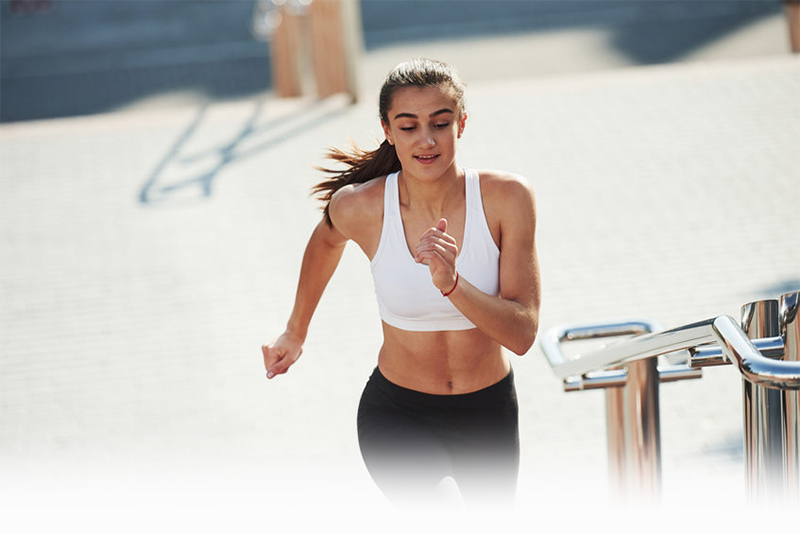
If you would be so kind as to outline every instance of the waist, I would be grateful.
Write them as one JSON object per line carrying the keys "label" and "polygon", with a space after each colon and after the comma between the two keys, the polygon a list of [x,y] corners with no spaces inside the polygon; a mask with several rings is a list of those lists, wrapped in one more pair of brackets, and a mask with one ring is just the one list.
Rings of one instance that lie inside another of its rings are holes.
{"label": "waist", "polygon": [[509,372],[510,364],[501,346],[478,329],[446,332],[411,332],[397,329],[384,323],[384,342],[379,355],[379,367],[383,375],[392,382],[406,388],[427,393],[449,395],[466,393],[479,390],[501,380]]}

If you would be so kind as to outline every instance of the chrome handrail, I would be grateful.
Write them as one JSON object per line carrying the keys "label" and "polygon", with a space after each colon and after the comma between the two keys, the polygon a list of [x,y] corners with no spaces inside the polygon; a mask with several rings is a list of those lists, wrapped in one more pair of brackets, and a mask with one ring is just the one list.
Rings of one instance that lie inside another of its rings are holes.
{"label": "chrome handrail", "polygon": [[[723,365],[730,365],[731,363],[726,357],[722,348],[718,344],[710,345],[700,346],[690,350],[689,360],[692,368],[699,368]],[[765,357],[773,359],[781,359],[784,355],[784,339],[779,336],[751,340],[756,349]]]}
{"label": "chrome handrail", "polygon": [[768,388],[798,390],[800,389],[800,362],[796,361],[774,360],[763,356],[743,331],[737,322],[729,316],[721,316],[713,321],[713,329],[720,345],[728,358],[748,381]]}
{"label": "chrome handrail", "polygon": [[[590,377],[592,373],[637,360],[655,357],[685,350],[693,357],[692,351],[715,342],[727,361],[736,365],[740,372],[750,381],[767,387],[779,389],[800,389],[800,362],[774,360],[762,354],[733,318],[723,315],[715,318],[667,330],[639,335],[570,359],[566,357],[561,349],[561,343],[566,340],[626,335],[647,330],[647,326],[655,323],[643,321],[633,321],[622,323],[606,323],[590,325],[559,326],[547,331],[543,337],[540,345],[556,375],[565,380],[567,385],[576,381],[576,377]],[[770,338],[762,343],[769,351],[771,356],[778,357],[783,355],[782,342],[777,338]],[[707,349],[694,353],[704,356],[710,354]]]}
{"label": "chrome handrail", "polygon": [[[540,345],[554,372],[561,379],[617,366],[630,361],[654,357],[717,341],[708,328],[712,320],[668,330],[657,331],[657,323],[650,321],[631,321],[619,323],[606,323],[578,325],[558,326],[549,330],[543,335]],[[618,343],[597,349],[588,354],[567,358],[561,350],[561,342],[596,337],[605,337],[627,335],[645,331],[649,325],[653,326],[649,333],[626,339],[624,343]]]}
{"label": "chrome handrail", "polygon": [[[604,388],[605,394],[610,478],[615,489],[627,495],[658,497],[661,476],[659,401],[659,383],[698,377],[705,366],[733,364],[742,376],[743,392],[745,469],[748,493],[751,499],[772,502],[777,498],[800,503],[800,320],[798,316],[800,291],[782,295],[780,300],[763,300],[743,305],[741,325],[727,314],[664,331],[654,321],[639,321],[559,326],[544,332],[540,339],[540,346],[556,376],[562,379],[565,391]],[[586,353],[567,357],[562,349],[566,342],[628,336]]]}
{"label": "chrome handrail", "polygon": [[[627,384],[628,374],[627,368],[595,371],[575,376],[570,376],[564,379],[564,391],[568,392],[610,388],[611,387],[622,387]],[[702,369],[693,367],[688,364],[674,364],[670,365],[657,365],[659,382],[666,383],[689,379],[697,379],[702,378]]]}

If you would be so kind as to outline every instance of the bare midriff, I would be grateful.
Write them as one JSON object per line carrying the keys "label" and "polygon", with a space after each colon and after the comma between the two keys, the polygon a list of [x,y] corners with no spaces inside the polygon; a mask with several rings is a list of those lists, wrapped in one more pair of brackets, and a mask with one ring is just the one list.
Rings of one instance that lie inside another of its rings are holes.
{"label": "bare midriff", "polygon": [[410,389],[426,393],[443,395],[468,393],[480,390],[497,383],[509,374],[510,364],[500,345],[477,329],[455,331],[415,332],[397,329],[383,322],[384,342],[379,355],[379,370],[392,383]]}

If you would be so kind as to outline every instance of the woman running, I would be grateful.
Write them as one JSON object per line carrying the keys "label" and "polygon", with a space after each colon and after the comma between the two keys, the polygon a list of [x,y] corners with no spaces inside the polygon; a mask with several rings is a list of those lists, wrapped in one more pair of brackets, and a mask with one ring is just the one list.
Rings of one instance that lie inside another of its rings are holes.
{"label": "woman running", "polygon": [[535,242],[536,211],[533,191],[522,178],[501,171],[465,169],[456,163],[456,148],[467,121],[462,80],[451,66],[434,60],[416,59],[398,65],[387,77],[380,93],[379,110],[385,141],[375,150],[332,151],[330,156],[347,168],[336,172],[314,188],[325,203],[324,216],[312,234],[305,251],[295,302],[285,331],[275,341],[262,347],[268,379],[285,373],[300,356],[314,310],[338,264],[347,240],[356,242],[370,261],[384,337],[375,368],[363,392],[357,415],[359,445],[365,463],[376,484],[394,502],[434,503],[446,488],[456,487],[467,504],[514,502],[519,462],[518,409],[513,374],[504,348],[523,356],[531,347],[537,334],[540,297],[540,281]]}

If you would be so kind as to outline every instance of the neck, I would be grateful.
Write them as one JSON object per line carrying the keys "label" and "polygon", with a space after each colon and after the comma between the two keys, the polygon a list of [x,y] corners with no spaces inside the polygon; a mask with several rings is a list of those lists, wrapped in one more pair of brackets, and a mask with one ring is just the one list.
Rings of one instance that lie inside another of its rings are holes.
{"label": "neck", "polygon": [[464,193],[463,182],[465,172],[454,164],[450,169],[434,180],[426,180],[415,177],[405,171],[400,172],[399,182],[400,198],[402,203],[414,209],[430,213],[435,220],[442,217],[451,204],[460,200]]}

